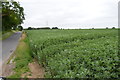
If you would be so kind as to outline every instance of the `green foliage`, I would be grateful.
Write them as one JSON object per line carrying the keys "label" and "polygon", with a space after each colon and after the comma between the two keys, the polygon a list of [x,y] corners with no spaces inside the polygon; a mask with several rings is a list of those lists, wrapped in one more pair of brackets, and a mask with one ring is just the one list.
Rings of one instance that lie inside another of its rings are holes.
{"label": "green foliage", "polygon": [[23,7],[21,7],[19,3],[15,1],[10,1],[12,2],[2,2],[2,30],[5,31],[13,29],[11,28],[15,29],[18,25],[22,24],[24,19],[25,19],[24,15],[24,11]]}
{"label": "green foliage", "polygon": [[15,53],[15,57],[14,61],[16,65],[14,69],[15,72],[16,73],[8,77],[11,78],[20,78],[21,76],[21,74],[25,73],[30,71],[28,65],[31,61],[32,63],[32,58],[30,54],[31,53],[28,43],[28,39],[27,38],[25,39],[20,41],[20,42],[15,52],[13,53]]}
{"label": "green foliage", "polygon": [[23,29],[23,27],[22,26],[18,26],[18,30],[22,31]]}
{"label": "green foliage", "polygon": [[58,27],[52,27],[52,29],[58,29]]}
{"label": "green foliage", "polygon": [[11,36],[14,32],[15,31],[9,30],[11,31],[3,31],[1,34],[0,40],[2,40],[6,39]]}
{"label": "green foliage", "polygon": [[115,27],[112,27],[112,29],[115,29]]}
{"label": "green foliage", "polygon": [[35,30],[27,31],[27,34],[29,38],[30,42],[30,46],[32,50],[32,52],[35,58],[37,58],[40,64],[41,64],[45,67],[47,72],[45,76],[48,78],[117,78],[120,76],[120,72],[119,63],[120,65],[118,54],[118,30],[110,29],[112,30],[108,29],[109,30],[103,29],[105,30]]}

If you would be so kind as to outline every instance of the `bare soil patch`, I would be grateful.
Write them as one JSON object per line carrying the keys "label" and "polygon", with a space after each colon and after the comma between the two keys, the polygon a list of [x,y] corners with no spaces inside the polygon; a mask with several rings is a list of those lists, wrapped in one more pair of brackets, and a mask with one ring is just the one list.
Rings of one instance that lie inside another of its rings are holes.
{"label": "bare soil patch", "polygon": [[23,77],[32,78],[44,78],[45,70],[41,65],[40,66],[36,60],[32,61],[34,62],[28,64],[28,66],[30,70],[31,71],[21,75],[21,77],[22,77],[25,78]]}
{"label": "bare soil patch", "polygon": [[26,38],[26,34],[24,32],[20,38],[20,40],[24,40]]}
{"label": "bare soil patch", "polygon": [[15,66],[15,63],[11,62],[13,61],[11,59],[10,63],[6,64],[3,64],[2,67],[2,77],[6,77],[11,75],[14,74],[13,68],[14,70]]}

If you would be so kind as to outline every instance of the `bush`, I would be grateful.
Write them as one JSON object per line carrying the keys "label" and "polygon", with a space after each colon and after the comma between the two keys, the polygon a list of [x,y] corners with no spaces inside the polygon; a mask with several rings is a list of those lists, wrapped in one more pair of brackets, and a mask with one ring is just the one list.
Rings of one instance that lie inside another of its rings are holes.
{"label": "bush", "polygon": [[112,29],[115,29],[115,27],[112,27]]}
{"label": "bush", "polygon": [[22,31],[23,29],[23,27],[22,26],[18,26],[18,30]]}

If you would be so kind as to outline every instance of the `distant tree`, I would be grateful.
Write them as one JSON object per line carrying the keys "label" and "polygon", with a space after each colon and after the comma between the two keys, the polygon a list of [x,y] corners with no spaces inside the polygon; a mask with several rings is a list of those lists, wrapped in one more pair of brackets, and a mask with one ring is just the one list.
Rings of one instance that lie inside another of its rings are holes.
{"label": "distant tree", "polygon": [[93,27],[92,29],[94,29]]}
{"label": "distant tree", "polygon": [[23,29],[23,27],[22,26],[18,26],[18,30],[22,31]]}
{"label": "distant tree", "polygon": [[115,29],[115,27],[112,27],[112,29]]}
{"label": "distant tree", "polygon": [[50,27],[41,27],[43,28],[39,28],[42,29],[50,29]]}
{"label": "distant tree", "polygon": [[105,28],[108,29],[108,27]]}
{"label": "distant tree", "polygon": [[32,28],[30,27],[28,27],[28,30],[32,30]]}
{"label": "distant tree", "polygon": [[52,27],[52,29],[58,29],[58,27]]}
{"label": "distant tree", "polygon": [[38,30],[41,29],[50,29],[50,27],[43,27],[39,28],[35,28]]}

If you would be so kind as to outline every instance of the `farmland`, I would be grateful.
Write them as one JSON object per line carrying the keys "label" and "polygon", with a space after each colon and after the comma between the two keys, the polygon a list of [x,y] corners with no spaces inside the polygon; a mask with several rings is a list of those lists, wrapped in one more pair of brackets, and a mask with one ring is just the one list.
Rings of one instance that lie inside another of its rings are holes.
{"label": "farmland", "polygon": [[114,29],[108,29],[94,30],[90,29],[92,30],[27,30],[26,32],[29,40],[31,51],[32,49],[32,55],[38,60],[39,64],[41,64],[45,67],[46,71],[45,77],[48,78],[88,78],[92,77],[97,78],[118,78],[120,75],[119,61],[118,52],[118,30]]}

